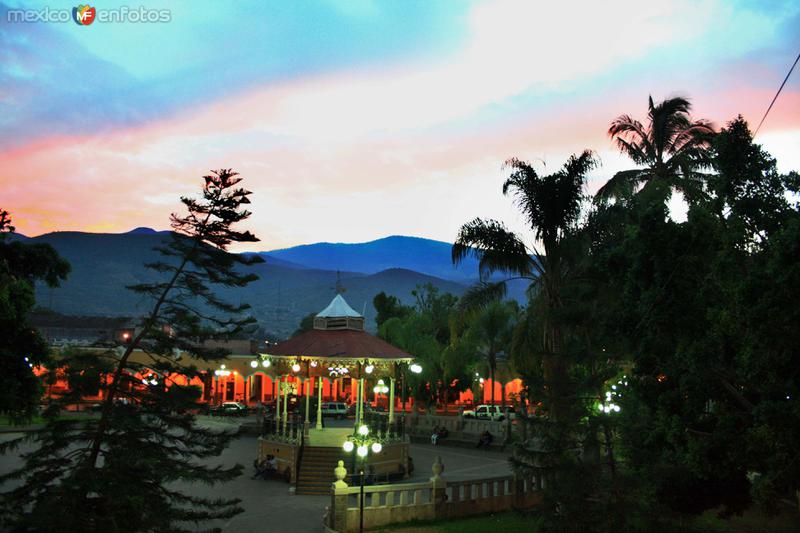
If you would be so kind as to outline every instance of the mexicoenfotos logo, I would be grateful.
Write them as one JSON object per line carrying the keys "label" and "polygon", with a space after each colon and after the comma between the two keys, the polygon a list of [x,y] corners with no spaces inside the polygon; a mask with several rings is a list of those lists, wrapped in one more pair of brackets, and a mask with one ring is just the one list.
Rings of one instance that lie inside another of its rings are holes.
{"label": "mexicoenfotos logo", "polygon": [[72,12],[73,20],[79,25],[90,25],[95,20],[96,14],[96,9],[87,5],[78,5],[77,7],[73,8]]}
{"label": "mexicoenfotos logo", "polygon": [[112,23],[163,23],[171,21],[171,9],[150,9],[143,6],[135,7],[123,6],[107,9],[99,8],[81,4],[71,9],[52,9],[48,6],[38,9],[7,9],[7,22],[18,23],[68,23],[70,19],[80,26],[89,26],[96,21],[101,24]]}

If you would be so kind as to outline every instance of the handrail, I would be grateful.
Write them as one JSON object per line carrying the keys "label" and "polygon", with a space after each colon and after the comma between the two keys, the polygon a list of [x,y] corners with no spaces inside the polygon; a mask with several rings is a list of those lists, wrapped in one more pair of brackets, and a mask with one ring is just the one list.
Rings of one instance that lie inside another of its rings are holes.
{"label": "handrail", "polygon": [[505,476],[499,476],[488,478],[483,478],[466,480],[452,481],[448,480],[447,482],[448,486],[458,485],[465,484],[474,484],[495,482],[506,481],[514,481],[514,475],[507,475]]}
{"label": "handrail", "polygon": [[[364,493],[395,492],[413,490],[422,490],[431,488],[430,482],[421,482],[419,483],[404,483],[383,485],[364,486]],[[337,489],[337,494],[345,494],[349,495],[353,494],[357,494],[361,491],[359,486],[350,486],[341,489]]]}
{"label": "handrail", "polygon": [[303,452],[304,454],[305,436],[304,426],[303,430],[299,431],[300,435],[299,447],[296,459],[295,470],[295,480],[299,479],[302,462]]}

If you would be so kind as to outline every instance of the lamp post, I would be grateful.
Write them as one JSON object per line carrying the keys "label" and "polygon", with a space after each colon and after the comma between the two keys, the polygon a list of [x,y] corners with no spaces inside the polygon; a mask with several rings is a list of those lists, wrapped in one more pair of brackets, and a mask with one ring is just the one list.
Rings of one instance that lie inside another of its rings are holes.
{"label": "lamp post", "polygon": [[378,394],[387,394],[389,391],[389,387],[385,385],[384,379],[379,379],[375,387],[373,387],[373,391],[375,395],[376,406],[379,402]]}
{"label": "lamp post", "polygon": [[369,433],[369,428],[365,425],[360,425],[355,433],[347,438],[349,439],[343,443],[343,448],[346,453],[352,453],[354,450],[359,463],[360,486],[359,509],[359,532],[363,532],[364,493],[365,475],[365,464],[370,452],[375,453],[380,453],[382,449],[382,445],[378,440],[371,437]]}
{"label": "lamp post", "polygon": [[[402,374],[403,388],[402,395],[403,411],[405,417],[406,403],[406,388],[407,386],[406,381],[406,377],[405,366]],[[422,368],[418,363],[414,363],[407,366],[408,370],[415,374],[419,374],[422,372]]]}
{"label": "lamp post", "polygon": [[217,371],[216,369],[214,373],[217,378],[216,397],[217,403],[219,406],[222,402],[222,391],[220,390],[222,381],[222,378],[225,378],[227,384],[227,378],[231,375],[231,371],[226,369],[226,367],[223,363]]}

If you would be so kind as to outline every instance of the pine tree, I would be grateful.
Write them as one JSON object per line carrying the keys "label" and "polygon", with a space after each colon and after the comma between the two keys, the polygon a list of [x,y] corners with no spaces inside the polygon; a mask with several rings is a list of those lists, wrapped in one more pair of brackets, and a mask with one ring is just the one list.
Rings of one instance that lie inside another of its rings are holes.
{"label": "pine tree", "polygon": [[42,281],[52,287],[57,286],[61,280],[65,279],[70,269],[69,264],[58,256],[52,247],[43,243],[30,244],[14,239],[10,214],[0,208],[0,413],[6,415],[14,422],[22,422],[32,419],[42,394],[40,381],[31,369],[49,362],[49,354],[45,339],[29,325],[28,314],[35,306],[35,282]]}
{"label": "pine tree", "polygon": [[[171,216],[172,240],[158,248],[165,259],[146,265],[164,279],[128,287],[154,302],[129,343],[100,355],[82,352],[66,354],[61,364],[70,384],[70,392],[47,408],[47,427],[4,446],[3,452],[26,441],[36,449],[23,454],[24,467],[0,477],[0,483],[17,480],[18,487],[2,494],[2,511],[12,526],[21,530],[52,531],[174,531],[208,520],[232,517],[241,511],[237,499],[193,497],[176,488],[176,484],[225,482],[239,475],[243,467],[209,467],[198,464],[198,460],[219,455],[236,434],[200,427],[190,410],[195,406],[201,390],[175,381],[177,373],[190,378],[203,376],[199,368],[183,366],[177,357],[182,351],[197,359],[213,363],[227,356],[225,350],[207,348],[204,341],[232,339],[255,321],[245,314],[248,305],[233,305],[216,297],[214,289],[219,286],[244,287],[258,276],[241,272],[241,267],[261,262],[261,258],[227,253],[229,244],[258,241],[252,233],[233,230],[233,225],[248,218],[251,213],[241,207],[249,202],[250,191],[237,187],[242,178],[227,168],[206,175],[201,198],[180,198],[189,214]],[[85,388],[99,384],[105,393],[99,418],[87,420],[58,419],[60,408],[79,399]],[[140,350],[150,359],[146,364],[132,361],[134,350]]]}

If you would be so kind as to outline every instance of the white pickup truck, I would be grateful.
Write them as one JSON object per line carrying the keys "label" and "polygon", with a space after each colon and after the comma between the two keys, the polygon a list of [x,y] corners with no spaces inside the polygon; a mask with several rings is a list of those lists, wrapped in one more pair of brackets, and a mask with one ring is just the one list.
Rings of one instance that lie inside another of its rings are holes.
{"label": "white pickup truck", "polygon": [[509,415],[509,419],[514,420],[515,416],[513,407],[506,407],[486,405],[480,405],[473,410],[465,410],[462,415],[466,418],[472,418],[496,421],[501,421],[505,419],[506,410],[508,410]]}

